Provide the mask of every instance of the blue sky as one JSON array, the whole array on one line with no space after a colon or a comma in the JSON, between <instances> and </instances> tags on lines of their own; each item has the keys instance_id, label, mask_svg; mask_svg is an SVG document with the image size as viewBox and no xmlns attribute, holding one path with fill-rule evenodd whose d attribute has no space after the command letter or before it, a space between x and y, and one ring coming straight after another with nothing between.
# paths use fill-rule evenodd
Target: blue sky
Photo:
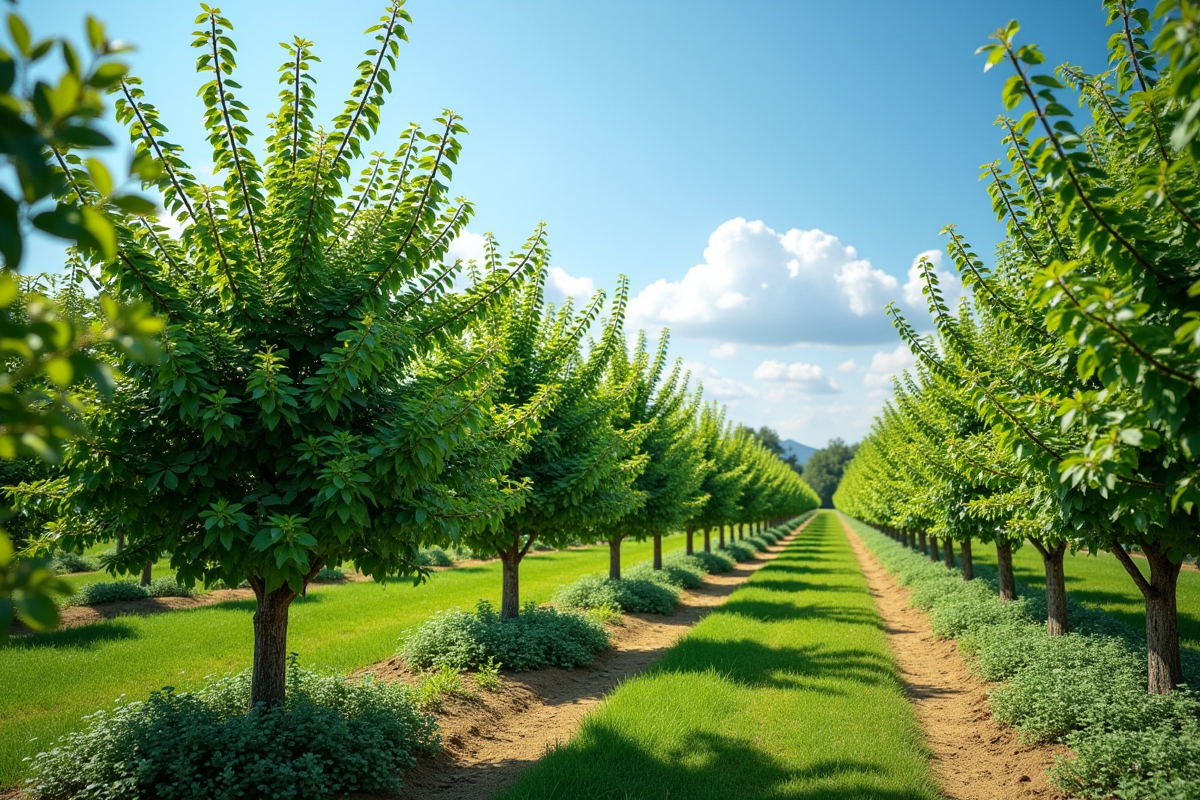
<instances>
[{"instance_id":1,"label":"blue sky","mask_svg":"<svg viewBox=\"0 0 1200 800\"><path fill-rule=\"evenodd\" d=\"M909 361L880 311L889 299L919 312L908 271L919 253L943 249L940 227L953 222L986 255L1002 235L978 177L979 165L1003 154L995 126L1003 69L985 75L975 50L994 29L1014 17L1022 21L1022 38L1040 43L1051 65L1068 61L1103 70L1107 35L1099 0L963 0L939 2L600 2L409 0L410 42L404 45L380 133L370 148L390 149L407 121L430 121L446 106L463 115L469 132L453 189L477 203L471 233L494 232L505 247L518 247L540 219L549 225L559 294L612 286L621 272L632 278L632 322L652 330L671 325L673 348L738 419L818 447L834 436L859 439L889 392L889 376ZM235 26L241 99L252 108L251 128L261 136L276 102L276 69L285 56L277 43L298 34L315 40L320 116L338 113L368 40L361 32L382 14L382 2L235 0L220 5ZM199 4L177 0L45 0L20 4L36 35L80 34L85 12L106 21L110 35L138 46L128 61L200 174L211 157L203 140L190 34ZM47 241L34 249L33 268L56 269L62 252ZM469 235L455 249L468 256L479 243Z\"/></svg>"}]
</instances>

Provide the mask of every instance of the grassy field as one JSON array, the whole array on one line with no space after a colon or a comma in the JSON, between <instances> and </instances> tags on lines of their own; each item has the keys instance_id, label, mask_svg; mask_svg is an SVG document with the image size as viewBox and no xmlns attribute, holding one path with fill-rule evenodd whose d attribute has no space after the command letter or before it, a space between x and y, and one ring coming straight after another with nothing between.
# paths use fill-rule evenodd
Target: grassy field
<instances>
[{"instance_id":1,"label":"grassy field","mask_svg":"<svg viewBox=\"0 0 1200 800\"><path fill-rule=\"evenodd\" d=\"M585 797L591 800L687 798L693 800L740 798L863 800L914 800L939 798L915 715L904 693L882 626L858 565L833 512L823 512L785 552L760 571L665 655L660 664L622 685L601 708L587 717L573 740L550 753L502 795L503 800Z\"/></svg>"},{"instance_id":2,"label":"grassy field","mask_svg":"<svg viewBox=\"0 0 1200 800\"><path fill-rule=\"evenodd\" d=\"M107 705L121 695L136 700L165 685L186 688L206 676L244 669L251 664L253 601L238 601L145 617L128 617L14 640L0 660L0 786L9 786L24 777L22 758L49 746L58 736L77 726L80 717ZM439 610L457 606L472 607L480 597L500 604L500 564L494 562L437 572L427 584L414 588L409 582L344 584L315 587L291 607L288 642L303 664L347 672L393 655L401 632ZM522 565L522 599L543 602L560 586L582 575L607 569L608 549L604 546L554 553L532 554ZM624 562L629 565L651 557L652 543L627 542L623 547ZM672 536L663 542L666 552L683 547L683 536Z\"/></svg>"},{"instance_id":3,"label":"grassy field","mask_svg":"<svg viewBox=\"0 0 1200 800\"><path fill-rule=\"evenodd\" d=\"M1140 632L1146 630L1143 598L1126 571L1112 554L1101 553L1097 555L1078 554L1065 557L1065 572L1068 595L1080 603L1104 610ZM1200 652L1200 572L1186 565L1179 576L1178 591L1179 630L1182 644ZM1041 557L1035 548L1027 544L1013 555L1014 572L1019 581L1044 589L1044 570ZM974 561L995 566L995 546L974 543L972 552ZM1144 559L1134 558L1135 562L1149 575Z\"/></svg>"}]
</instances>

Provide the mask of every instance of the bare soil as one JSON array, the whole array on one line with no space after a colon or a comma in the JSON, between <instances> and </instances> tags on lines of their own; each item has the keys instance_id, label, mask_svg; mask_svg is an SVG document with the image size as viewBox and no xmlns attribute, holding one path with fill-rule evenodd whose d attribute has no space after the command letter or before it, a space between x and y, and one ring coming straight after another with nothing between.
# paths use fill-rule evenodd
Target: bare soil
<instances>
[{"instance_id":1,"label":"bare soil","mask_svg":"<svg viewBox=\"0 0 1200 800\"><path fill-rule=\"evenodd\" d=\"M1016 732L993 721L988 706L988 693L994 686L971 673L955 642L934 637L926 613L909 607L909 592L884 569L851 529L842 523L866 577L910 697L925 732L925 740L933 755L932 762L945 796L951 800L1024 800L1028 798L1060 799L1065 796L1049 784L1047 773L1059 748L1022 743Z\"/></svg>"},{"instance_id":2,"label":"bare soil","mask_svg":"<svg viewBox=\"0 0 1200 800\"><path fill-rule=\"evenodd\" d=\"M478 698L447 701L435 714L441 730L443 750L405 775L403 793L388 800L472 800L491 797L558 744L567 742L584 716L623 681L648 667L755 572L778 554L794 536L795 532L750 563L742 563L729 573L708 576L704 587L682 593L680 609L671 616L626 614L623 626L610 628L613 648L598 655L593 665L575 670L551 669L501 675L501 689L478 693ZM380 678L413 682L419 678L397 657L368 668Z\"/></svg>"}]
</instances>

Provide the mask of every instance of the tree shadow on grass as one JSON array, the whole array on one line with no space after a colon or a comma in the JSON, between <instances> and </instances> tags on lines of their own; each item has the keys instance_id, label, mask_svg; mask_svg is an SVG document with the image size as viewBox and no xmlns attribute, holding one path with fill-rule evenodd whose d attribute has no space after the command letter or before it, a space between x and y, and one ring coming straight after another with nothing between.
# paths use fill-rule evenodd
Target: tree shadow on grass
<instances>
[{"instance_id":1,"label":"tree shadow on grass","mask_svg":"<svg viewBox=\"0 0 1200 800\"><path fill-rule=\"evenodd\" d=\"M657 800L670 797L692 800L727 800L731 798L770 798L776 800L858 800L869 797L878 800L932 800L936 795L928 786L902 786L906 781L877 762L852 759L822 759L802 764L790 764L763 751L750 741L705 731L690 733L680 745L661 751L654 751L600 719L589 722L573 742L549 753L538 766L500 796L504 800L545 800L568 797L595 800Z\"/></svg>"},{"instance_id":2,"label":"tree shadow on grass","mask_svg":"<svg viewBox=\"0 0 1200 800\"><path fill-rule=\"evenodd\" d=\"M861 608L847 605L787 602L778 602L735 596L722 607L713 613L717 615L736 615L763 622L808 621L868 626L877 630L885 630L883 623L873 608Z\"/></svg>"},{"instance_id":3,"label":"tree shadow on grass","mask_svg":"<svg viewBox=\"0 0 1200 800\"><path fill-rule=\"evenodd\" d=\"M690 636L667 653L649 672L693 673L702 674L714 672L730 680L750 685L793 690L816 689L825 694L848 695L854 690L854 686L837 687L832 681L869 685L890 685L899 690L902 685L889 655L861 648L838 648L816 645L772 647L751 639L714 641Z\"/></svg>"},{"instance_id":4,"label":"tree shadow on grass","mask_svg":"<svg viewBox=\"0 0 1200 800\"><path fill-rule=\"evenodd\" d=\"M92 650L115 641L136 639L141 637L126 618L108 620L75 627L14 637L9 640L8 650L69 649Z\"/></svg>"}]
</instances>

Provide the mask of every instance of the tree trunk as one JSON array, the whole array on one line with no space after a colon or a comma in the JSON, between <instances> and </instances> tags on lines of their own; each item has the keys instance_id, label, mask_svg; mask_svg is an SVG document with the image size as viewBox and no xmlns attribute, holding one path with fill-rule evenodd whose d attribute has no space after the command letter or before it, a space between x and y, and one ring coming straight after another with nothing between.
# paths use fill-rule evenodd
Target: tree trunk
<instances>
[{"instance_id":1,"label":"tree trunk","mask_svg":"<svg viewBox=\"0 0 1200 800\"><path fill-rule=\"evenodd\" d=\"M961 554L962 570L963 580L968 581L973 580L972 543L970 538L966 538L961 544Z\"/></svg>"},{"instance_id":2,"label":"tree trunk","mask_svg":"<svg viewBox=\"0 0 1200 800\"><path fill-rule=\"evenodd\" d=\"M254 647L251 689L251 706L261 703L271 706L284 704L286 695L288 610L296 595L286 585L270 592L266 592L264 583L258 579L251 579L256 596L257 608L253 618Z\"/></svg>"},{"instance_id":3,"label":"tree trunk","mask_svg":"<svg viewBox=\"0 0 1200 800\"><path fill-rule=\"evenodd\" d=\"M1177 583L1182 565L1172 563L1158 541L1142 542L1142 549L1150 567L1150 580L1146 580L1140 569L1120 544L1114 542L1111 548L1143 594L1146 614L1146 635L1148 651L1148 692L1156 694L1170 694L1183 680L1179 643L1177 609Z\"/></svg>"},{"instance_id":4,"label":"tree trunk","mask_svg":"<svg viewBox=\"0 0 1200 800\"><path fill-rule=\"evenodd\" d=\"M1017 598L1012 563L1012 547L1010 543L997 541L996 545L999 588L999 594L1002 602L1008 602Z\"/></svg>"},{"instance_id":5,"label":"tree trunk","mask_svg":"<svg viewBox=\"0 0 1200 800\"><path fill-rule=\"evenodd\" d=\"M662 559L662 538L661 534L655 534L653 537L653 570L661 570L663 566Z\"/></svg>"},{"instance_id":6,"label":"tree trunk","mask_svg":"<svg viewBox=\"0 0 1200 800\"><path fill-rule=\"evenodd\" d=\"M519 571L522 552L515 547L511 550L500 552L499 557L502 564L502 596L500 614L502 620L518 618L520 607L519 584Z\"/></svg>"},{"instance_id":7,"label":"tree trunk","mask_svg":"<svg viewBox=\"0 0 1200 800\"><path fill-rule=\"evenodd\" d=\"M930 554L931 560L935 563L939 562L940 560L938 541L937 537L933 536L929 536L930 546Z\"/></svg>"},{"instance_id":8,"label":"tree trunk","mask_svg":"<svg viewBox=\"0 0 1200 800\"><path fill-rule=\"evenodd\" d=\"M145 587L150 585L152 578L152 570L154 562L149 560L147 560L144 565L140 581L141 586Z\"/></svg>"},{"instance_id":9,"label":"tree trunk","mask_svg":"<svg viewBox=\"0 0 1200 800\"><path fill-rule=\"evenodd\" d=\"M1041 554L1043 558L1046 582L1047 616L1047 633L1051 636L1065 635L1069 632L1064 566L1064 557L1067 545L1064 541L1049 549L1034 538L1031 541Z\"/></svg>"},{"instance_id":10,"label":"tree trunk","mask_svg":"<svg viewBox=\"0 0 1200 800\"><path fill-rule=\"evenodd\" d=\"M705 527L704 532L704 552L711 552L711 536L709 527Z\"/></svg>"},{"instance_id":11,"label":"tree trunk","mask_svg":"<svg viewBox=\"0 0 1200 800\"><path fill-rule=\"evenodd\" d=\"M686 555L694 555L694 528L688 527L686 530Z\"/></svg>"},{"instance_id":12,"label":"tree trunk","mask_svg":"<svg viewBox=\"0 0 1200 800\"><path fill-rule=\"evenodd\" d=\"M907 546L911 549L916 550L916 533L909 531L906 534L906 538L905 542Z\"/></svg>"},{"instance_id":13,"label":"tree trunk","mask_svg":"<svg viewBox=\"0 0 1200 800\"><path fill-rule=\"evenodd\" d=\"M718 545L720 549L725 549L726 544L725 537L725 526L723 525L719 527L719 543Z\"/></svg>"},{"instance_id":14,"label":"tree trunk","mask_svg":"<svg viewBox=\"0 0 1200 800\"><path fill-rule=\"evenodd\" d=\"M949 537L943 537L944 564L948 568L953 569L955 565L955 561L953 547L953 540Z\"/></svg>"},{"instance_id":15,"label":"tree trunk","mask_svg":"<svg viewBox=\"0 0 1200 800\"><path fill-rule=\"evenodd\" d=\"M610 579L618 581L621 577L621 553L620 549L621 543L621 538L617 537L609 540L610 557L609 574Z\"/></svg>"},{"instance_id":16,"label":"tree trunk","mask_svg":"<svg viewBox=\"0 0 1200 800\"><path fill-rule=\"evenodd\" d=\"M125 544L125 535L123 531L119 531L116 536L116 540L115 549L116 554L120 554L124 548Z\"/></svg>"},{"instance_id":17,"label":"tree trunk","mask_svg":"<svg viewBox=\"0 0 1200 800\"><path fill-rule=\"evenodd\" d=\"M926 532L921 532L918 534L920 547L920 552L925 555L928 555L927 536Z\"/></svg>"}]
</instances>

